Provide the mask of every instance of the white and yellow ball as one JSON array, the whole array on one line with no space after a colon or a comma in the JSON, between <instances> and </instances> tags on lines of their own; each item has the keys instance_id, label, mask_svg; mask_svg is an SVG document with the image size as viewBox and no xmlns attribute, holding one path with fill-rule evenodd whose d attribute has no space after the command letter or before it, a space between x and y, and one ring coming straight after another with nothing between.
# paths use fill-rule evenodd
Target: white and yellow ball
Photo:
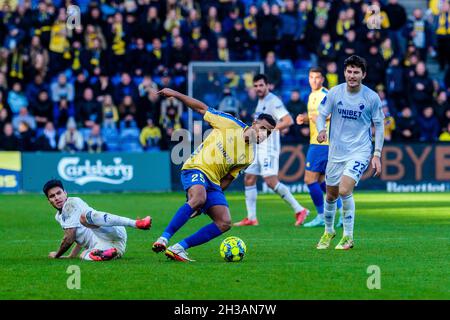
<instances>
[{"instance_id":1,"label":"white and yellow ball","mask_svg":"<svg viewBox=\"0 0 450 320\"><path fill-rule=\"evenodd\" d=\"M243 240L239 238L234 236L230 236L223 240L220 246L220 254L223 259L228 262L236 262L242 260L246 252L246 246Z\"/></svg>"}]
</instances>

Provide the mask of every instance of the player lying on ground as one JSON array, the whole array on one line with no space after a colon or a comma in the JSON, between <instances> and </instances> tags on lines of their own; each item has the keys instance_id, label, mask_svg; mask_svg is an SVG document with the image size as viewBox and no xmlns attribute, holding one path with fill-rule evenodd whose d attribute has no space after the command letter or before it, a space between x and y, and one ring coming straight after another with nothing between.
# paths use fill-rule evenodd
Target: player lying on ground
<instances>
[{"instance_id":1,"label":"player lying on ground","mask_svg":"<svg viewBox=\"0 0 450 320\"><path fill-rule=\"evenodd\" d=\"M309 227L324 226L323 211L324 213L324 198L323 193L326 193L325 172L328 159L328 143L326 142L319 144L317 140L318 133L316 123L320 103L329 91L323 85L325 79L323 71L320 67L312 67L309 72L309 83L312 91L308 98L307 110L307 114L299 114L296 119L297 124L301 125L305 124L309 124L310 132L310 144L308 150L306 159L305 174L304 180L308 187L311 198L316 208L317 216L311 221L304 224L304 227ZM337 207L341 212L337 227L342 227L342 202L340 197L337 202ZM326 127L329 128L330 117L328 117L326 123Z\"/></svg>"},{"instance_id":2,"label":"player lying on ground","mask_svg":"<svg viewBox=\"0 0 450 320\"><path fill-rule=\"evenodd\" d=\"M253 80L253 85L259 98L255 113L255 118L262 113L271 115L277 122L274 133L265 141L257 145L256 150L255 159L251 165L245 170L245 178L244 178L247 215L242 221L235 223L235 226L254 226L259 225L256 214L257 188L256 182L258 176L262 176L266 184L288 204L292 209L295 215L296 220L295 225L299 226L303 223L309 212L306 208L302 207L292 194L287 186L280 182L278 178L280 146L280 136L279 131L287 130L293 123L293 119L285 107L282 101L274 94L269 91L269 84L266 76L262 74L257 74Z\"/></svg>"},{"instance_id":3,"label":"player lying on ground","mask_svg":"<svg viewBox=\"0 0 450 320\"><path fill-rule=\"evenodd\" d=\"M131 227L146 230L150 229L152 220L150 216L139 220L134 220L104 212L97 211L87 205L88 204L78 197L68 197L61 180L50 180L44 185L43 190L49 202L57 211L55 218L64 230L64 237L58 251L48 253L49 258L76 258L82 249L86 249L81 253L80 258L84 260L95 261L104 261L121 257L125 252L126 247L127 235L125 227ZM74 243L77 243L68 256L62 256Z\"/></svg>"},{"instance_id":4,"label":"player lying on ground","mask_svg":"<svg viewBox=\"0 0 450 320\"><path fill-rule=\"evenodd\" d=\"M377 93L362 84L367 68L365 60L359 56L353 55L344 61L344 74L346 82L336 86L331 89L321 103L317 120L317 128L319 132L317 139L319 143L326 142L328 134L325 125L327 117L331 114L331 122L329 130L329 148L328 163L326 169L326 182L327 186L326 201L324 212L325 231L317 246L318 249L325 249L330 246L331 240L335 237L334 222L337 200L340 195L343 202L343 227L344 231L343 236L335 249L351 249L354 245L353 234L355 211L355 203L353 197L353 190L368 167L370 159L372 158L372 166L375 170L375 177L381 173L381 163L380 159L384 140L384 117L381 101ZM372 156L372 140L371 125L373 121L375 129L375 150Z\"/></svg>"},{"instance_id":5,"label":"player lying on ground","mask_svg":"<svg viewBox=\"0 0 450 320\"><path fill-rule=\"evenodd\" d=\"M165 251L166 256L176 261L192 261L188 256L186 250L191 247L197 246L207 242L227 231L231 228L231 218L227 202L223 192L238 175L240 171L246 168L254 159L253 148L255 143L260 143L266 139L275 127L275 121L270 115L262 114L256 119L250 127L228 114L220 112L207 106L202 102L167 88L158 92L163 96L176 98L195 111L200 113L213 129L209 135L184 164L181 170L181 178L184 189L187 193L187 202L180 207L162 234L152 246L152 250L156 252ZM214 221L178 243L167 248L170 239L189 219L197 211L205 213Z\"/></svg>"}]
</instances>

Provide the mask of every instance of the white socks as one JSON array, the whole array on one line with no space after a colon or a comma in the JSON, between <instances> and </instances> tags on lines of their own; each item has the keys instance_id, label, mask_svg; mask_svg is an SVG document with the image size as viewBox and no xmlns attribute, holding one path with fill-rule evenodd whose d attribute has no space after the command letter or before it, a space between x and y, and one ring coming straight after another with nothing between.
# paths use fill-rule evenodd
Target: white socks
<instances>
[{"instance_id":1,"label":"white socks","mask_svg":"<svg viewBox=\"0 0 450 320\"><path fill-rule=\"evenodd\" d=\"M353 238L354 219L355 217L355 204L353 196L353 194L350 195L345 197L342 197L343 207L343 224L344 236L348 236L352 238Z\"/></svg>"},{"instance_id":2,"label":"white socks","mask_svg":"<svg viewBox=\"0 0 450 320\"><path fill-rule=\"evenodd\" d=\"M247 218L250 220L255 220L256 218L256 209L257 191L257 187L258 186L255 185L251 186L245 186L245 199L247 211Z\"/></svg>"},{"instance_id":3,"label":"white socks","mask_svg":"<svg viewBox=\"0 0 450 320\"><path fill-rule=\"evenodd\" d=\"M99 226L106 226L110 227L115 226L119 226L136 227L136 221L128 218L115 215L104 212L96 211L90 211L86 213L86 219L89 224Z\"/></svg>"},{"instance_id":4,"label":"white socks","mask_svg":"<svg viewBox=\"0 0 450 320\"><path fill-rule=\"evenodd\" d=\"M335 233L334 226L335 215L337 206L337 200L336 200L332 202L328 202L326 199L324 209L324 213L325 231L328 233Z\"/></svg>"},{"instance_id":5,"label":"white socks","mask_svg":"<svg viewBox=\"0 0 450 320\"><path fill-rule=\"evenodd\" d=\"M281 198L291 206L295 213L297 213L303 210L304 209L293 196L291 192L289 191L288 187L280 182L274 187L276 188L272 189L278 194L282 197Z\"/></svg>"}]
</instances>

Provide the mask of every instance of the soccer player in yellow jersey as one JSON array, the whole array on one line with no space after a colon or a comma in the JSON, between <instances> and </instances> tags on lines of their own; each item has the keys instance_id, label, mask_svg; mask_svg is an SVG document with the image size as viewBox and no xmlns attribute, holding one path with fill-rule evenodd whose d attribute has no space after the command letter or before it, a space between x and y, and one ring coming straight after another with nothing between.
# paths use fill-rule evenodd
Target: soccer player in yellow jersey
<instances>
[{"instance_id":1,"label":"soccer player in yellow jersey","mask_svg":"<svg viewBox=\"0 0 450 320\"><path fill-rule=\"evenodd\" d=\"M308 187L311 198L317 210L317 216L311 221L305 224L304 227L311 227L324 226L324 220L323 216L324 210L324 198L323 193L326 193L325 175L325 171L328 160L328 142L320 144L317 141L318 131L316 125L316 120L319 113L319 105L329 91L323 85L325 79L323 70L319 67L312 67L309 72L309 83L312 91L308 99L307 114L298 114L296 121L300 125L309 123L310 131L310 145L308 149L306 161L305 176L304 180ZM337 206L341 212L342 202L339 198ZM338 225L342 227L342 213ZM327 119L327 128L329 127L330 119Z\"/></svg>"},{"instance_id":2,"label":"soccer player in yellow jersey","mask_svg":"<svg viewBox=\"0 0 450 320\"><path fill-rule=\"evenodd\" d=\"M231 228L231 218L227 202L223 192L242 170L249 166L254 158L253 149L255 144L263 142L271 133L275 129L276 121L269 114L261 114L250 127L232 116L209 107L202 102L170 89L166 88L159 91L160 95L176 98L195 111L203 115L204 119L214 128L209 135L184 164L181 171L181 180L188 199L186 203L180 207L162 234L152 246L152 250L156 252L165 251L166 256L176 261L193 261L188 256L186 250L191 247L197 246L207 242L227 231ZM192 235L174 245L167 247L170 239L196 212L203 212L209 215L213 222L205 226Z\"/></svg>"}]
</instances>

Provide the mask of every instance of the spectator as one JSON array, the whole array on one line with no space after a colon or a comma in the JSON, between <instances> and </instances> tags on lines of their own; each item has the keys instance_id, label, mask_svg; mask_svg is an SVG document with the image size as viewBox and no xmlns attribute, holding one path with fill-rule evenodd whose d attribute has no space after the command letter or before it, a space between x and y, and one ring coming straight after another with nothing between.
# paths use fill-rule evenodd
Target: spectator
<instances>
[{"instance_id":1,"label":"spectator","mask_svg":"<svg viewBox=\"0 0 450 320\"><path fill-rule=\"evenodd\" d=\"M228 47L227 39L224 37L219 37L217 41L217 54L218 60L223 61L221 62L226 62L230 61L230 51Z\"/></svg>"},{"instance_id":2,"label":"spectator","mask_svg":"<svg viewBox=\"0 0 450 320\"><path fill-rule=\"evenodd\" d=\"M161 107L159 95L157 94L158 88L156 84L151 80L151 77L144 77L143 82L139 85L140 91L140 97L138 101L137 115L138 127L142 128L147 124L142 120L150 118L155 122L159 120Z\"/></svg>"},{"instance_id":3,"label":"spectator","mask_svg":"<svg viewBox=\"0 0 450 320\"><path fill-rule=\"evenodd\" d=\"M77 109L77 121L81 127L92 128L96 124L100 124L102 121L102 112L100 104L94 99L94 94L92 88L88 87L84 91L82 100L81 100Z\"/></svg>"},{"instance_id":4,"label":"spectator","mask_svg":"<svg viewBox=\"0 0 450 320\"><path fill-rule=\"evenodd\" d=\"M436 13L436 18L435 16L436 24L435 32L436 38L438 59L440 67L440 70L444 70L449 63L450 65L450 26L449 28L450 20L450 3L447 1L442 1L442 7Z\"/></svg>"},{"instance_id":5,"label":"spectator","mask_svg":"<svg viewBox=\"0 0 450 320\"><path fill-rule=\"evenodd\" d=\"M113 96L114 92L114 90L113 86L110 81L109 76L105 73L101 73L96 83L94 83L93 88L98 101L102 101L104 97L104 96L109 95Z\"/></svg>"},{"instance_id":6,"label":"spectator","mask_svg":"<svg viewBox=\"0 0 450 320\"><path fill-rule=\"evenodd\" d=\"M55 126L59 129L61 129L65 127L69 119L75 116L75 109L73 103L69 102L65 99L61 99L54 107L53 117Z\"/></svg>"},{"instance_id":7,"label":"spectator","mask_svg":"<svg viewBox=\"0 0 450 320\"><path fill-rule=\"evenodd\" d=\"M12 124L10 123L6 123L3 128L3 134L0 138L0 150L9 151L14 151L19 150L19 140L15 134L14 135L14 130Z\"/></svg>"},{"instance_id":8,"label":"spectator","mask_svg":"<svg viewBox=\"0 0 450 320\"><path fill-rule=\"evenodd\" d=\"M298 89L294 89L293 91L292 89L290 96L290 100L286 103L286 107L290 114L294 116L294 117L298 115L298 114L302 114L307 112L307 108L306 104L302 101L300 96L300 92Z\"/></svg>"},{"instance_id":9,"label":"spectator","mask_svg":"<svg viewBox=\"0 0 450 320\"><path fill-rule=\"evenodd\" d=\"M253 114L255 109L258 102L258 100L255 89L252 87L251 87L247 89L247 94L244 100L242 105L243 105L242 109L245 110L247 110L249 115L251 115Z\"/></svg>"},{"instance_id":10,"label":"spectator","mask_svg":"<svg viewBox=\"0 0 450 320\"><path fill-rule=\"evenodd\" d=\"M83 100L83 96L86 89L90 86L87 80L87 78L84 72L81 72L77 73L74 85L74 90L75 94L74 97L74 101L75 105L77 105Z\"/></svg>"},{"instance_id":11,"label":"spectator","mask_svg":"<svg viewBox=\"0 0 450 320\"><path fill-rule=\"evenodd\" d=\"M238 116L240 111L241 105L240 101L233 95L230 89L231 88L225 87L223 91L223 95L222 99L219 104L218 109L219 111L228 113L234 116Z\"/></svg>"},{"instance_id":12,"label":"spectator","mask_svg":"<svg viewBox=\"0 0 450 320\"><path fill-rule=\"evenodd\" d=\"M268 52L265 61L265 73L268 79L269 87L270 91L277 91L281 89L282 80L281 71L276 63L275 53L271 51L272 52Z\"/></svg>"},{"instance_id":13,"label":"spectator","mask_svg":"<svg viewBox=\"0 0 450 320\"><path fill-rule=\"evenodd\" d=\"M181 128L180 118L182 113L183 107L182 103L178 100L174 99L164 99L161 104L161 115L160 124L163 129L164 133L164 138L170 141L171 136L173 131Z\"/></svg>"},{"instance_id":14,"label":"spectator","mask_svg":"<svg viewBox=\"0 0 450 320\"><path fill-rule=\"evenodd\" d=\"M147 124L142 130L139 138L142 148L146 151L159 151L160 149L160 141L162 136L160 128L156 127L154 123L153 119L149 118L147 120Z\"/></svg>"},{"instance_id":15,"label":"spectator","mask_svg":"<svg viewBox=\"0 0 450 320\"><path fill-rule=\"evenodd\" d=\"M428 77L426 68L425 63L421 61L417 65L415 69L415 75L411 80L410 86L411 98L412 105L420 112L423 108L432 103L432 97L434 88L432 80Z\"/></svg>"},{"instance_id":16,"label":"spectator","mask_svg":"<svg viewBox=\"0 0 450 320\"><path fill-rule=\"evenodd\" d=\"M84 144L84 140L82 134L77 130L77 126L74 118L70 118L67 122L67 130L60 136L58 144L58 150L66 152L78 152L83 150Z\"/></svg>"},{"instance_id":17,"label":"spectator","mask_svg":"<svg viewBox=\"0 0 450 320\"><path fill-rule=\"evenodd\" d=\"M389 36L393 42L395 51L401 54L405 53L406 41L402 34L403 28L406 26L407 18L406 12L404 7L398 3L398 0L388 0L388 4L383 8L387 15L390 23Z\"/></svg>"},{"instance_id":18,"label":"spectator","mask_svg":"<svg viewBox=\"0 0 450 320\"><path fill-rule=\"evenodd\" d=\"M14 130L19 130L19 127L21 123L26 123L28 127L31 131L36 129L36 122L34 117L30 115L27 108L23 106L20 110L18 115L13 116L13 122L12 122Z\"/></svg>"},{"instance_id":19,"label":"spectator","mask_svg":"<svg viewBox=\"0 0 450 320\"><path fill-rule=\"evenodd\" d=\"M18 150L21 151L33 151L34 149L34 134L28 123L24 121L20 121L19 125L18 126Z\"/></svg>"},{"instance_id":20,"label":"spectator","mask_svg":"<svg viewBox=\"0 0 450 320\"><path fill-rule=\"evenodd\" d=\"M115 106L111 96L109 95L105 95L103 100L102 107L102 112L103 126L107 128L117 128L118 120L119 122L119 115L117 107Z\"/></svg>"},{"instance_id":21,"label":"spectator","mask_svg":"<svg viewBox=\"0 0 450 320\"><path fill-rule=\"evenodd\" d=\"M227 34L228 45L231 53L231 60L236 61L241 61L250 59L252 54L251 51L251 38L246 29L244 29L242 20L238 19L234 23L233 27Z\"/></svg>"},{"instance_id":22,"label":"spectator","mask_svg":"<svg viewBox=\"0 0 450 320\"><path fill-rule=\"evenodd\" d=\"M280 16L280 57L283 59L290 59L294 62L297 58L297 43L301 38L303 29L299 27L300 21L300 16L296 9L294 0L285 0L285 8L284 12Z\"/></svg>"},{"instance_id":23,"label":"spectator","mask_svg":"<svg viewBox=\"0 0 450 320\"><path fill-rule=\"evenodd\" d=\"M379 52L378 46L374 45L370 45L369 52L366 57L367 65L367 69L365 81L366 85L370 88L374 90L377 85L384 83L385 79L385 64L384 60L382 56Z\"/></svg>"},{"instance_id":24,"label":"spectator","mask_svg":"<svg viewBox=\"0 0 450 320\"><path fill-rule=\"evenodd\" d=\"M49 89L48 85L44 82L44 77L40 74L36 74L34 78L33 82L29 83L26 87L25 93L31 107L33 109L35 104L37 103L39 93L43 91L48 91Z\"/></svg>"},{"instance_id":25,"label":"spectator","mask_svg":"<svg viewBox=\"0 0 450 320\"><path fill-rule=\"evenodd\" d=\"M427 60L427 54L430 49L431 51L431 27L428 22L423 16L423 12L420 8L416 8L413 12L413 17L408 23L407 28L409 35L414 45L418 51L420 60L425 61Z\"/></svg>"},{"instance_id":26,"label":"spectator","mask_svg":"<svg viewBox=\"0 0 450 320\"><path fill-rule=\"evenodd\" d=\"M45 125L45 127L41 135L36 139L35 146L35 150L40 151L57 151L58 136L53 124L50 120Z\"/></svg>"},{"instance_id":27,"label":"spectator","mask_svg":"<svg viewBox=\"0 0 450 320\"><path fill-rule=\"evenodd\" d=\"M246 30L252 39L252 40L256 40L257 36L257 21L258 7L253 4L249 6L248 15L244 18L243 22L245 30Z\"/></svg>"},{"instance_id":28,"label":"spectator","mask_svg":"<svg viewBox=\"0 0 450 320\"><path fill-rule=\"evenodd\" d=\"M187 66L189 62L189 52L185 46L184 43L183 38L179 36L178 36L174 39L173 46L170 51L169 56L169 66L174 69L178 71L186 72L187 70Z\"/></svg>"},{"instance_id":29,"label":"spectator","mask_svg":"<svg viewBox=\"0 0 450 320\"><path fill-rule=\"evenodd\" d=\"M418 123L420 128L420 142L434 142L438 140L438 136L440 132L440 128L438 120L434 114L434 109L430 106L424 108L421 114L418 119Z\"/></svg>"},{"instance_id":30,"label":"spectator","mask_svg":"<svg viewBox=\"0 0 450 320\"><path fill-rule=\"evenodd\" d=\"M406 87L405 74L403 68L399 64L399 59L395 56L391 61L389 66L386 71L386 84L387 96L389 100L390 104L390 108L393 110L400 110L400 108L406 104L405 93Z\"/></svg>"},{"instance_id":31,"label":"spectator","mask_svg":"<svg viewBox=\"0 0 450 320\"><path fill-rule=\"evenodd\" d=\"M0 111L0 138L3 132L4 126L8 123L10 123L11 117L9 116L8 109L4 108L1 108Z\"/></svg>"},{"instance_id":32,"label":"spectator","mask_svg":"<svg viewBox=\"0 0 450 320\"><path fill-rule=\"evenodd\" d=\"M72 84L67 82L67 78L65 74L61 73L58 77L57 82L52 83L50 87L51 91L51 93L52 101L58 103L61 99L65 99L71 102L74 100L74 88Z\"/></svg>"},{"instance_id":33,"label":"spectator","mask_svg":"<svg viewBox=\"0 0 450 320\"><path fill-rule=\"evenodd\" d=\"M122 102L119 106L119 119L122 121L134 121L136 120L136 116L137 110L133 100L131 96L129 95L128 95L123 98Z\"/></svg>"},{"instance_id":34,"label":"spectator","mask_svg":"<svg viewBox=\"0 0 450 320\"><path fill-rule=\"evenodd\" d=\"M401 142L409 142L414 141L418 138L419 132L418 124L416 120L413 116L412 111L410 107L404 107L401 112L396 122L397 126L397 140Z\"/></svg>"},{"instance_id":35,"label":"spectator","mask_svg":"<svg viewBox=\"0 0 450 320\"><path fill-rule=\"evenodd\" d=\"M151 43L154 38L161 38L163 35L163 21L159 17L158 8L154 6L150 6L147 10L146 14L141 16L140 23L140 35L146 43Z\"/></svg>"},{"instance_id":36,"label":"spectator","mask_svg":"<svg viewBox=\"0 0 450 320\"><path fill-rule=\"evenodd\" d=\"M100 126L97 124L93 124L87 138L86 137L85 146L85 150L90 153L100 153L104 151L106 151L106 145L103 138L101 134Z\"/></svg>"},{"instance_id":37,"label":"spectator","mask_svg":"<svg viewBox=\"0 0 450 320\"><path fill-rule=\"evenodd\" d=\"M139 76L143 76L143 75L151 72L152 64L151 58L145 46L144 40L142 38L138 38L135 43L136 47L132 50L128 56L127 67L128 70L132 70L132 74Z\"/></svg>"},{"instance_id":38,"label":"spectator","mask_svg":"<svg viewBox=\"0 0 450 320\"><path fill-rule=\"evenodd\" d=\"M138 92L137 87L132 80L130 76L127 72L123 72L121 76L121 80L119 84L115 87L114 91L115 95L114 99L116 103L118 102L122 102L125 96L129 96L133 99L131 100L136 100L138 96Z\"/></svg>"},{"instance_id":39,"label":"spectator","mask_svg":"<svg viewBox=\"0 0 450 320\"><path fill-rule=\"evenodd\" d=\"M390 114L389 108L386 104L384 107L383 105L383 112L385 116L384 121L384 133L385 141L392 141L393 137L393 133L396 129L396 125L394 117Z\"/></svg>"},{"instance_id":40,"label":"spectator","mask_svg":"<svg viewBox=\"0 0 450 320\"><path fill-rule=\"evenodd\" d=\"M269 51L274 51L277 43L281 22L280 17L273 14L277 9L272 11L269 5L265 1L261 7L262 11L258 12L256 20L257 22L257 38L260 48L260 57L266 57Z\"/></svg>"},{"instance_id":41,"label":"spectator","mask_svg":"<svg viewBox=\"0 0 450 320\"><path fill-rule=\"evenodd\" d=\"M28 106L28 101L26 97L26 96L22 90L22 86L19 82L15 82L13 85L12 90L8 92L7 102L12 112L13 116L18 114L21 108L27 108Z\"/></svg>"},{"instance_id":42,"label":"spectator","mask_svg":"<svg viewBox=\"0 0 450 320\"><path fill-rule=\"evenodd\" d=\"M204 38L199 41L198 46L193 48L191 56L192 61L212 61L216 60L215 53L210 50L208 40Z\"/></svg>"},{"instance_id":43,"label":"spectator","mask_svg":"<svg viewBox=\"0 0 450 320\"><path fill-rule=\"evenodd\" d=\"M329 89L339 84L339 76L337 72L337 66L336 62L332 61L331 61L327 63L326 68L326 76L325 74L326 82L326 87Z\"/></svg>"}]
</instances>

